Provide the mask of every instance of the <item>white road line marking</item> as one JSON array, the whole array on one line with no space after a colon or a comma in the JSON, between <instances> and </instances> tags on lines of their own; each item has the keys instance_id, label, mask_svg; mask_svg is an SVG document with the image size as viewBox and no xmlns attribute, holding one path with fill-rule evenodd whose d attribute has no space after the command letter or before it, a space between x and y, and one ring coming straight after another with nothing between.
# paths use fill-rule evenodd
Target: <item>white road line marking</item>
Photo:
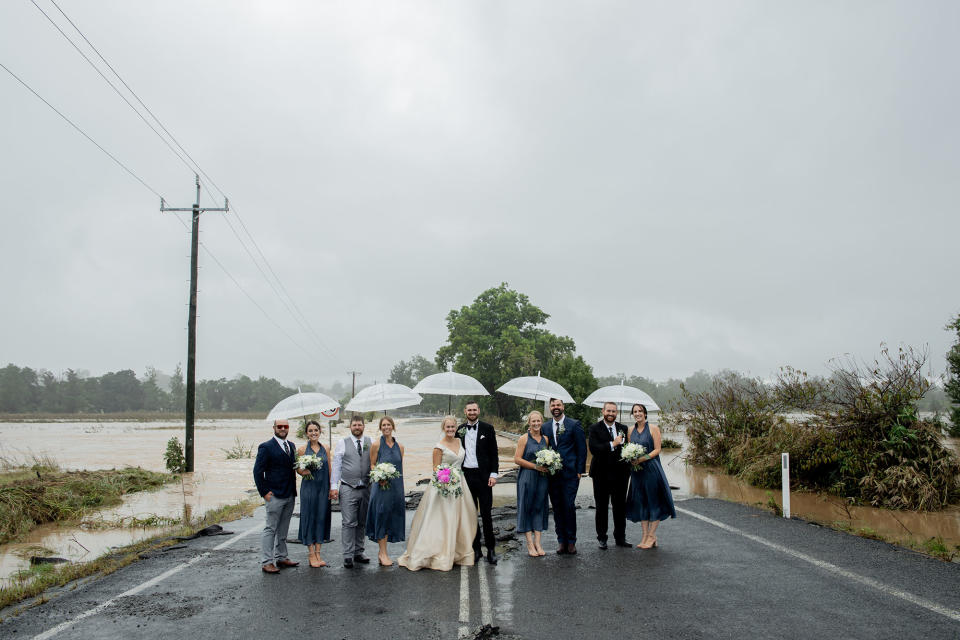
<instances>
[{"instance_id":1,"label":"white road line marking","mask_svg":"<svg viewBox=\"0 0 960 640\"><path fill-rule=\"evenodd\" d=\"M748 533L736 528L697 513L677 507L676 510L685 514L732 533L736 534L790 556L811 564L821 569L872 588L884 593L904 600L918 606L956 621L960 622L960 611L953 610L931 601L888 585L868 577L857 574L830 563Z\"/></svg>"},{"instance_id":2,"label":"white road line marking","mask_svg":"<svg viewBox=\"0 0 960 640\"><path fill-rule=\"evenodd\" d=\"M469 566L461 565L460 569L460 593L459 620L458 639L467 638L470 632L469 625L470 606L469 599L469 578L468 574Z\"/></svg>"},{"instance_id":3,"label":"white road line marking","mask_svg":"<svg viewBox=\"0 0 960 640\"><path fill-rule=\"evenodd\" d=\"M478 567L479 586L481 599L481 625L492 625L491 601L490 592L487 579L486 570L486 565Z\"/></svg>"},{"instance_id":4,"label":"white road line marking","mask_svg":"<svg viewBox=\"0 0 960 640\"><path fill-rule=\"evenodd\" d=\"M206 552L168 570L110 599L105 601L93 608L83 612L71 619L61 623L50 629L35 636L33 640L44 640L62 632L76 623L86 618L97 614L114 604L122 598L135 595L161 582L184 569L197 563L209 556L214 551L220 550L229 546L257 530L256 528L251 528L214 547L211 551Z\"/></svg>"}]
</instances>

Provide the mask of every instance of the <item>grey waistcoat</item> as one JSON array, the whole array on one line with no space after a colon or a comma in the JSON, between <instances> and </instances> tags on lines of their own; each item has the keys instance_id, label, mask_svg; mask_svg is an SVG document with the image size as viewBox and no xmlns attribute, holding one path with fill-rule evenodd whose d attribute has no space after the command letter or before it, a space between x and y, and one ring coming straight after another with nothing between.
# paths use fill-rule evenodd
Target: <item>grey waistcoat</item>
<instances>
[{"instance_id":1,"label":"grey waistcoat","mask_svg":"<svg viewBox=\"0 0 960 640\"><path fill-rule=\"evenodd\" d=\"M355 443L351 437L347 436L344 440L344 452L341 464L341 482L353 487L364 486L368 483L370 468L370 451L371 441L369 437L364 436L362 440L364 448L363 455L359 456L357 452Z\"/></svg>"}]
</instances>

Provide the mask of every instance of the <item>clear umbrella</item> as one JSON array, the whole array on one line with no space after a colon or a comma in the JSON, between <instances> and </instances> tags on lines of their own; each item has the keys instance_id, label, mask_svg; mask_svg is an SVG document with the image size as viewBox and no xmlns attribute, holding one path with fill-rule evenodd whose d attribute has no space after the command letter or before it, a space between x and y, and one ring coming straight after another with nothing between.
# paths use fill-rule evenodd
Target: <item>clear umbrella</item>
<instances>
[{"instance_id":1,"label":"clear umbrella","mask_svg":"<svg viewBox=\"0 0 960 640\"><path fill-rule=\"evenodd\" d=\"M552 398L557 398L566 403L575 403L574 399L560 384L540 376L539 371L537 376L520 377L512 379L496 390L507 395L543 401L547 401Z\"/></svg>"},{"instance_id":2,"label":"clear umbrella","mask_svg":"<svg viewBox=\"0 0 960 640\"><path fill-rule=\"evenodd\" d=\"M371 385L361 390L346 406L346 410L359 412L383 410L418 405L423 401L421 396L405 385L389 383Z\"/></svg>"},{"instance_id":3,"label":"clear umbrella","mask_svg":"<svg viewBox=\"0 0 960 640\"><path fill-rule=\"evenodd\" d=\"M423 394L448 395L448 413L452 407L452 396L485 396L489 394L480 382L468 375L448 371L431 375L424 378L412 389L415 393Z\"/></svg>"},{"instance_id":4,"label":"clear umbrella","mask_svg":"<svg viewBox=\"0 0 960 640\"><path fill-rule=\"evenodd\" d=\"M625 385L622 380L621 384L603 387L590 394L582 403L588 406L600 408L607 402L616 403L621 410L624 405L628 406L638 403L643 404L648 411L660 411L660 407L650 395L640 389Z\"/></svg>"},{"instance_id":5,"label":"clear umbrella","mask_svg":"<svg viewBox=\"0 0 960 640\"><path fill-rule=\"evenodd\" d=\"M265 419L269 421L280 419L285 419L332 412L341 406L337 401L323 393L313 392L301 393L298 388L298 393L283 399L272 408Z\"/></svg>"}]
</instances>

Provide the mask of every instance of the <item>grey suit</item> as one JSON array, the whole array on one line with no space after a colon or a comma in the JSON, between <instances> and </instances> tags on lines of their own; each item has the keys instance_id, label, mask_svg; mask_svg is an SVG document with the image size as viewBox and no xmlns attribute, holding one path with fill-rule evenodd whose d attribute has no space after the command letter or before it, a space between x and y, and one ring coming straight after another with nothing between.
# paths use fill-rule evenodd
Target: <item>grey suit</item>
<instances>
[{"instance_id":1,"label":"grey suit","mask_svg":"<svg viewBox=\"0 0 960 640\"><path fill-rule=\"evenodd\" d=\"M369 483L371 438L364 436L362 440L363 452L357 452L356 443L352 436L346 436L336 448L334 464L334 476L339 470L339 477L333 480L339 480L339 496L342 524L341 539L344 558L353 558L363 553L365 538L365 526L370 494Z\"/></svg>"}]
</instances>

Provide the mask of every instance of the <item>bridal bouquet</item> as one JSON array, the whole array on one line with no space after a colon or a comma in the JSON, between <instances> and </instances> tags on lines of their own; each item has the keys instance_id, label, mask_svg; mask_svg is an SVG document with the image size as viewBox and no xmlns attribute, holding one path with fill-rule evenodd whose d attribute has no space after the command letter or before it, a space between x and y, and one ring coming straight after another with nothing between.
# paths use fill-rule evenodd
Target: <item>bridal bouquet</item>
<instances>
[{"instance_id":1,"label":"bridal bouquet","mask_svg":"<svg viewBox=\"0 0 960 640\"><path fill-rule=\"evenodd\" d=\"M641 445L634 443L630 443L622 447L621 455L621 459L629 463L641 457L646 453L646 449ZM642 468L642 465L638 465L636 469Z\"/></svg>"},{"instance_id":2,"label":"bridal bouquet","mask_svg":"<svg viewBox=\"0 0 960 640\"><path fill-rule=\"evenodd\" d=\"M294 464L294 469L304 471L308 471L309 475L305 476L306 480L312 479L312 472L322 469L323 464L323 460L312 454L307 454L297 458L296 462Z\"/></svg>"},{"instance_id":3,"label":"bridal bouquet","mask_svg":"<svg viewBox=\"0 0 960 640\"><path fill-rule=\"evenodd\" d=\"M546 473L541 472L541 475L553 475L562 468L562 461L559 453L553 449L545 448L538 451L535 458L535 464L546 468Z\"/></svg>"},{"instance_id":4,"label":"bridal bouquet","mask_svg":"<svg viewBox=\"0 0 960 640\"><path fill-rule=\"evenodd\" d=\"M436 488L439 494L444 497L460 497L463 493L461 482L461 475L459 471L451 467L447 464L440 464L433 473L433 477L431 481L431 485Z\"/></svg>"},{"instance_id":5,"label":"bridal bouquet","mask_svg":"<svg viewBox=\"0 0 960 640\"><path fill-rule=\"evenodd\" d=\"M371 470L369 474L370 481L378 483L381 488L385 490L390 488L390 479L400 478L400 474L397 470L394 464L386 462L382 462L375 465Z\"/></svg>"}]
</instances>

